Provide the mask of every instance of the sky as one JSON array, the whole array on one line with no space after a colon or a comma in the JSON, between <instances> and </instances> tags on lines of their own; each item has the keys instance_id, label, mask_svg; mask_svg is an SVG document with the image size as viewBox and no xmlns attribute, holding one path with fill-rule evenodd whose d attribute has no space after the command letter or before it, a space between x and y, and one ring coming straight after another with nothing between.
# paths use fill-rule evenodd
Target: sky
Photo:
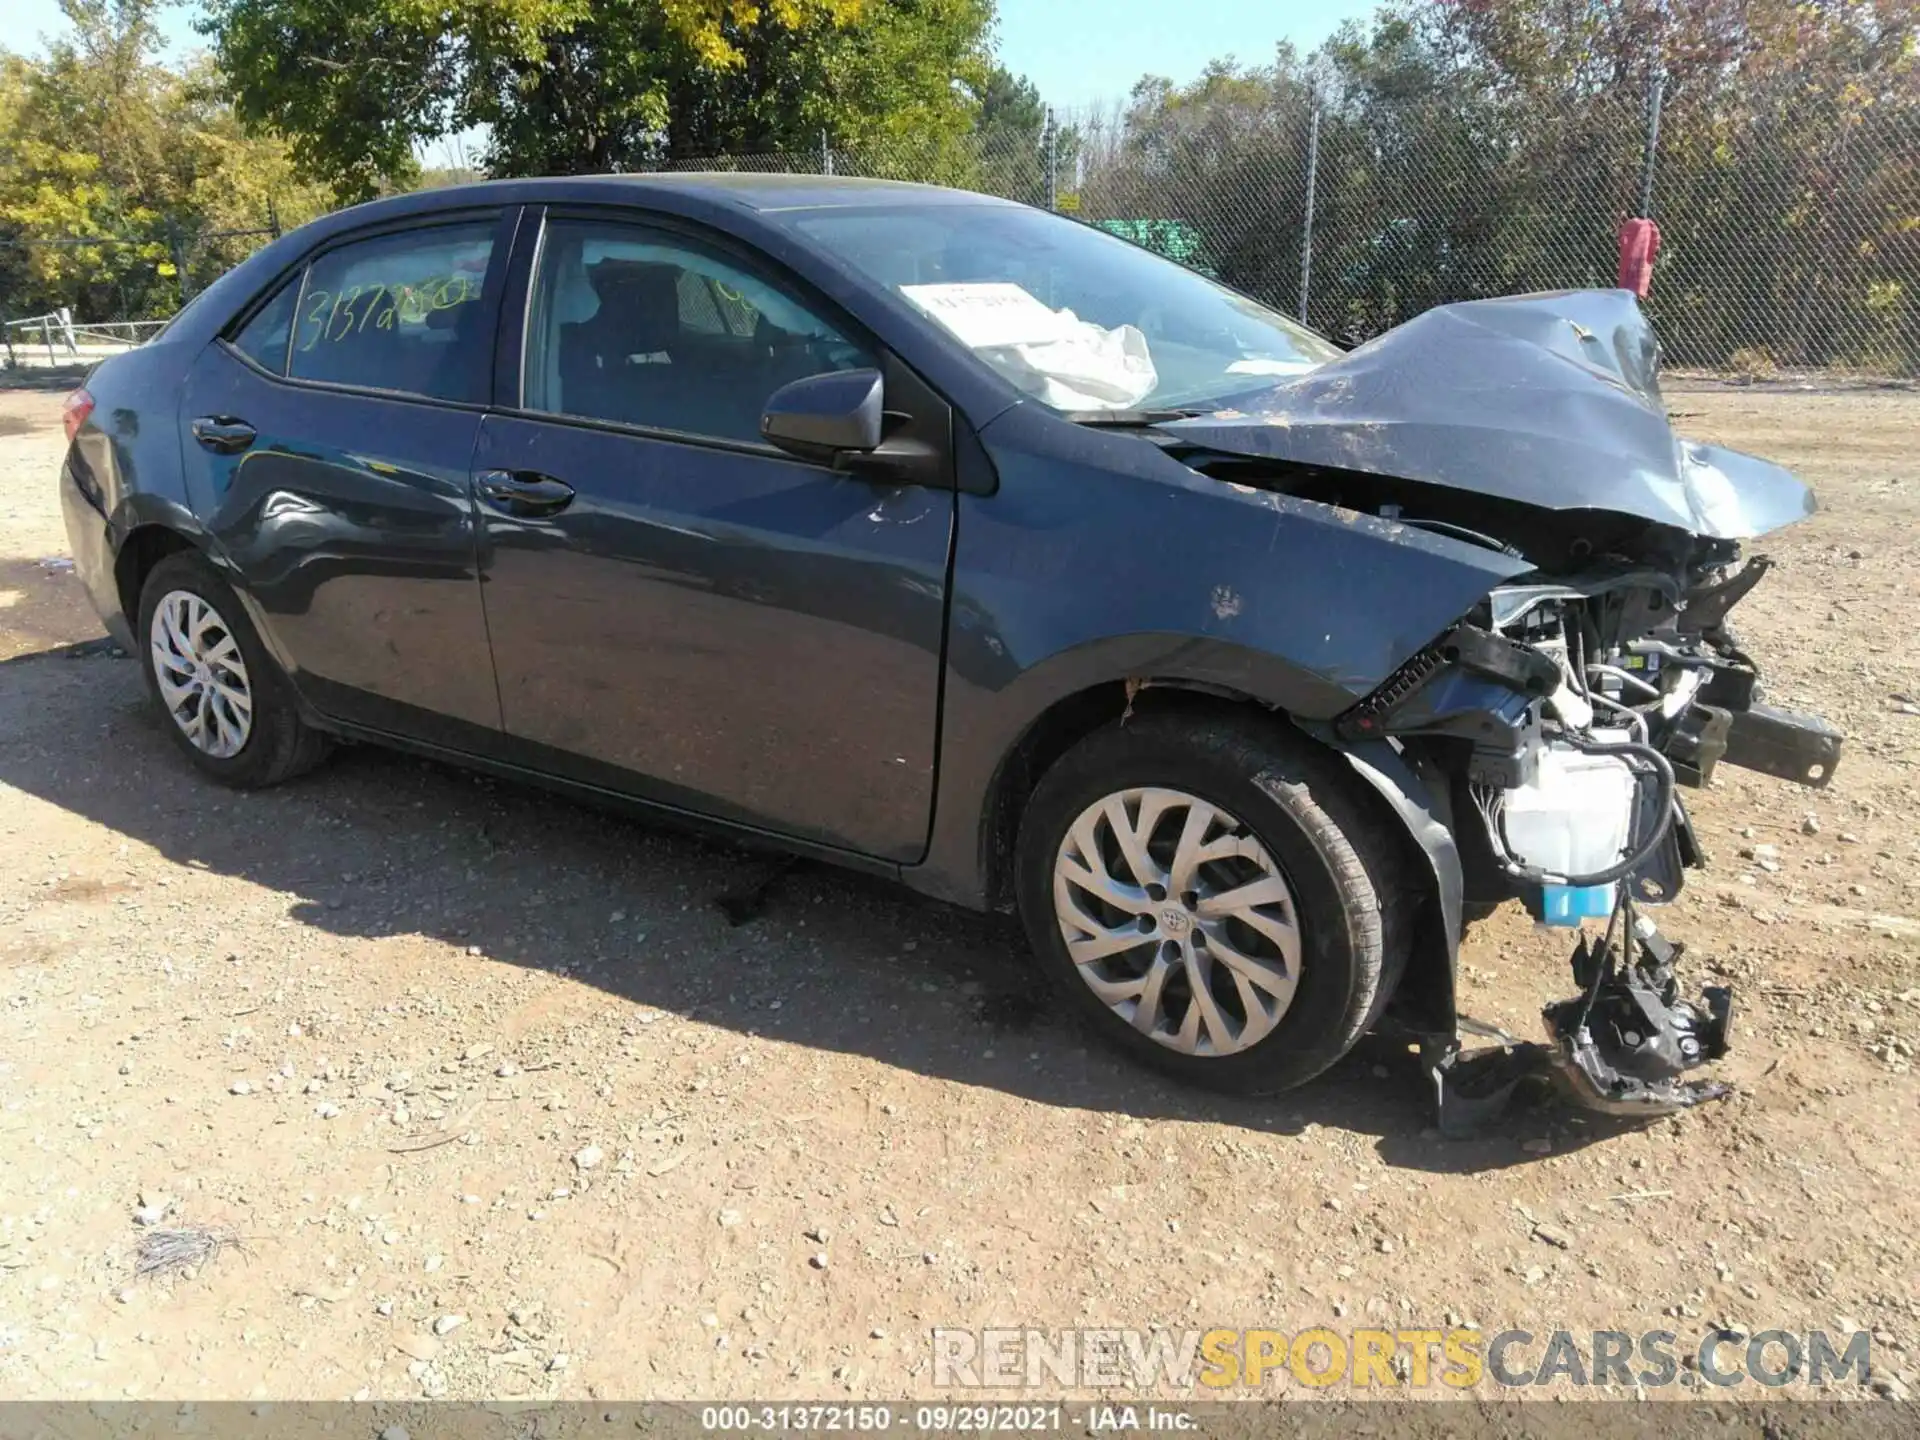
<instances>
[{"instance_id":1,"label":"sky","mask_svg":"<svg viewBox=\"0 0 1920 1440\"><path fill-rule=\"evenodd\" d=\"M1160 74L1182 83L1196 78L1208 61L1231 54L1245 64L1267 64L1280 40L1291 40L1303 53L1315 47L1347 18L1364 18L1376 8L1375 0L1000 0L998 34L1000 62L1008 69L1032 78L1046 102L1067 109L1122 99L1144 73Z\"/></svg>"},{"instance_id":2,"label":"sky","mask_svg":"<svg viewBox=\"0 0 1920 1440\"><path fill-rule=\"evenodd\" d=\"M65 31L66 24L56 0L8 0L7 7L9 18L0 33L0 45L19 53L34 54L45 53L42 38ZM197 48L202 42L192 30L191 21L198 7L170 6L161 13L160 23L174 51Z\"/></svg>"},{"instance_id":3,"label":"sky","mask_svg":"<svg viewBox=\"0 0 1920 1440\"><path fill-rule=\"evenodd\" d=\"M1374 7L1374 0L999 0L998 47L1002 65L1035 81L1045 101L1062 108L1077 108L1122 99L1143 73L1163 74L1180 83L1195 78L1210 59L1232 54L1244 63L1266 63L1279 40L1290 39L1304 52L1321 43L1344 19L1365 17ZM64 28L56 0L6 0L11 17L0 37L0 45L36 53L40 36ZM197 6L175 5L162 12L162 26L175 52L197 48L202 42L190 25Z\"/></svg>"}]
</instances>

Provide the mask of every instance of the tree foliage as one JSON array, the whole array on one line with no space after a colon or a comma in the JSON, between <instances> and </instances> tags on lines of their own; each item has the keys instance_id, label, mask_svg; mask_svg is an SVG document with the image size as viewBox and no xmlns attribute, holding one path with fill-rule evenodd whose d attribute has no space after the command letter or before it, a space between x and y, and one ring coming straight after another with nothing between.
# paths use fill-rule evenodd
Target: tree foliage
<instances>
[{"instance_id":1,"label":"tree foliage","mask_svg":"<svg viewBox=\"0 0 1920 1440\"><path fill-rule=\"evenodd\" d=\"M966 148L968 163L961 166L958 182L1032 205L1045 205L1048 198L1048 149L1051 142L1057 197L1070 196L1079 152L1080 137L1076 126L1058 123L1049 137L1050 111L1033 81L995 64L978 89L973 130Z\"/></svg>"},{"instance_id":2,"label":"tree foliage","mask_svg":"<svg viewBox=\"0 0 1920 1440\"><path fill-rule=\"evenodd\" d=\"M1618 224L1641 207L1650 86L1657 75L1665 89L1651 203L1665 240L1650 306L1675 358L1721 364L1745 348L1788 364L1920 365L1920 7L1903 0L1400 0L1363 25L1350 23L1310 57L1283 46L1268 66L1217 63L1186 86L1148 75L1115 121L1093 137L1085 198L1090 215L1160 219L1198 237L1204 261L1232 282L1292 308L1299 298L1311 116L1319 114L1309 314L1323 328L1359 339L1444 300L1613 281Z\"/></svg>"},{"instance_id":3,"label":"tree foliage","mask_svg":"<svg viewBox=\"0 0 1920 1440\"><path fill-rule=\"evenodd\" d=\"M250 123L286 137L304 172L331 184L343 199L412 179L418 147L440 137L484 126L490 138L485 162L494 175L629 170L701 155L798 150L908 138L931 145L965 134L972 122L972 90L986 78L989 0L446 0L211 0L205 25L240 112Z\"/></svg>"},{"instance_id":4,"label":"tree foliage","mask_svg":"<svg viewBox=\"0 0 1920 1440\"><path fill-rule=\"evenodd\" d=\"M33 314L65 303L87 318L167 314L179 301L178 258L213 275L246 251L244 244L203 240L212 232L268 226L271 216L293 225L318 212L321 196L294 180L283 146L247 135L219 95L216 75L203 61L177 70L155 62L154 0L62 0L70 31L55 39L44 60L0 54L0 311Z\"/></svg>"}]
</instances>

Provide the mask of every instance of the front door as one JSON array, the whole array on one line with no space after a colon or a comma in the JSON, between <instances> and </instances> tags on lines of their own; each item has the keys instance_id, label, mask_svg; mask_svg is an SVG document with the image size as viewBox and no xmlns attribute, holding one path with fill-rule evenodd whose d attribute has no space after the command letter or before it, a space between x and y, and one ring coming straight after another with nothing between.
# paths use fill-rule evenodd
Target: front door
<instances>
[{"instance_id":1,"label":"front door","mask_svg":"<svg viewBox=\"0 0 1920 1440\"><path fill-rule=\"evenodd\" d=\"M467 748L498 743L499 712L479 589L475 522L469 472L490 376L491 310L506 247L495 215L349 240L318 253L229 337L212 343L194 365L182 394L182 444L194 505L239 573L242 591L265 640L309 703L324 714L381 731Z\"/></svg>"},{"instance_id":2,"label":"front door","mask_svg":"<svg viewBox=\"0 0 1920 1440\"><path fill-rule=\"evenodd\" d=\"M810 374L879 364L871 348L759 263L701 240L613 221L551 219L542 242L528 310L521 411L486 417L473 463L483 525L483 588L505 730L533 765L668 804L890 860L916 860L924 850L931 814L946 574L954 510L953 490L858 479L781 454L757 438L762 402L779 385Z\"/></svg>"}]
</instances>

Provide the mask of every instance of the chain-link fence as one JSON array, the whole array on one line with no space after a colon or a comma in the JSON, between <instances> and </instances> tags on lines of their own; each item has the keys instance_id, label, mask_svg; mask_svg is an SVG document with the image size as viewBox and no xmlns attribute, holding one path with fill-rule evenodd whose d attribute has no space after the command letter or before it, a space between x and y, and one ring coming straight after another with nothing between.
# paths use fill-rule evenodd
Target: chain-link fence
<instances>
[{"instance_id":1,"label":"chain-link fence","mask_svg":"<svg viewBox=\"0 0 1920 1440\"><path fill-rule=\"evenodd\" d=\"M1322 100L1304 86L1271 92L1259 103L1057 115L1038 136L895 143L679 160L667 168L837 173L937 181L1060 209L1219 278L1349 343L1363 340L1441 302L1535 290L1614 285L1623 220L1650 214L1663 234L1647 306L1673 365L1763 373L1781 367L1920 374L1920 102L1861 106L1845 113L1810 86L1739 107L1664 103L1657 80L1646 93L1602 94L1576 107L1523 107L1442 94L1393 103Z\"/></svg>"},{"instance_id":2,"label":"chain-link fence","mask_svg":"<svg viewBox=\"0 0 1920 1440\"><path fill-rule=\"evenodd\" d=\"M1920 94L1782 83L1776 94L1666 99L1657 79L1646 89L1599 94L1576 105L1544 105L1441 90L1407 98L1320 96L1303 84L1278 84L1227 103L1142 104L1054 117L1037 133L998 132L871 144L679 160L666 168L857 174L961 186L1069 213L1229 283L1348 343L1363 340L1441 302L1527 291L1614 285L1621 222L1641 213L1656 219L1663 238L1647 304L1671 364L1761 374L1790 367L1920 375ZM0 234L0 319L64 307L85 322L162 317L278 230L41 239ZM16 279L35 246L70 258L61 292L28 306Z\"/></svg>"},{"instance_id":3,"label":"chain-link fence","mask_svg":"<svg viewBox=\"0 0 1920 1440\"><path fill-rule=\"evenodd\" d=\"M197 292L282 231L276 215L263 227L206 230L164 222L139 235L38 235L0 232L0 364L66 364L87 361L143 340Z\"/></svg>"}]
</instances>

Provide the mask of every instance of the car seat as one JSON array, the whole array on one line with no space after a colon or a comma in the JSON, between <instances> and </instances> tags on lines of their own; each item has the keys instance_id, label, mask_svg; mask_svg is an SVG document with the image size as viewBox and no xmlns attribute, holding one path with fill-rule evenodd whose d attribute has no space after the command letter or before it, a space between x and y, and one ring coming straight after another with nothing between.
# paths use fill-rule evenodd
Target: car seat
<instances>
[{"instance_id":1,"label":"car seat","mask_svg":"<svg viewBox=\"0 0 1920 1440\"><path fill-rule=\"evenodd\" d=\"M565 412L639 424L672 424L673 376L674 348L680 337L676 268L665 264L608 258L587 266L587 277L598 303L591 317L559 326L561 405Z\"/></svg>"}]
</instances>

